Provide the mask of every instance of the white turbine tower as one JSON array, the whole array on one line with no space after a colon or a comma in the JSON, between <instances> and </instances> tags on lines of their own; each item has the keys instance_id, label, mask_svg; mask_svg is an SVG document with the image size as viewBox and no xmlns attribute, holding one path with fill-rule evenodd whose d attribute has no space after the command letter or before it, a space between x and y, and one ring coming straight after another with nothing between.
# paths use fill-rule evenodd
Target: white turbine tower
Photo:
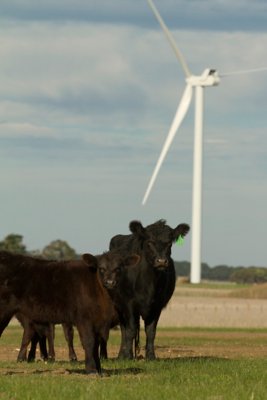
<instances>
[{"instance_id":1,"label":"white turbine tower","mask_svg":"<svg viewBox=\"0 0 267 400\"><path fill-rule=\"evenodd\" d=\"M194 144L193 188L192 209L192 235L191 258L191 270L190 281L193 283L199 283L201 278L201 225L202 203L202 160L203 138L203 106L204 88L218 85L220 81L218 74L215 69L205 69L203 73L198 76L192 75L180 51L176 45L173 37L161 17L152 0L147 0L151 8L168 39L184 71L186 83L185 89L170 129L158 160L142 202L143 206L147 200L158 173L174 137L188 110L191 102L193 92L195 89L195 121Z\"/></svg>"}]
</instances>

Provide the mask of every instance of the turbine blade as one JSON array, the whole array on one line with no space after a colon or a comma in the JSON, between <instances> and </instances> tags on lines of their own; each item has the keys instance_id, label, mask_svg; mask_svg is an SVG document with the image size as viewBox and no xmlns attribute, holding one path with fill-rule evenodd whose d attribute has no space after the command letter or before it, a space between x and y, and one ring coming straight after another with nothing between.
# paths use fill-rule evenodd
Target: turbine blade
<instances>
[{"instance_id":1,"label":"turbine blade","mask_svg":"<svg viewBox=\"0 0 267 400\"><path fill-rule=\"evenodd\" d=\"M143 199L142 202L143 206L145 204L148 198L150 193L159 171L174 137L186 114L188 110L192 97L192 92L193 90L191 85L187 84L180 102L179 104L174 118L170 129L164 144L158 160Z\"/></svg>"},{"instance_id":2,"label":"turbine blade","mask_svg":"<svg viewBox=\"0 0 267 400\"><path fill-rule=\"evenodd\" d=\"M187 78L191 76L192 75L184 58L182 54L177 46L173 37L162 18L154 4L152 0L147 0L148 3L165 34L178 59Z\"/></svg>"},{"instance_id":3,"label":"turbine blade","mask_svg":"<svg viewBox=\"0 0 267 400\"><path fill-rule=\"evenodd\" d=\"M261 68L257 68L245 70L233 71L226 73L220 74L221 77L227 77L233 75L246 74L250 73L263 72L267 71L267 67L259 67Z\"/></svg>"}]
</instances>

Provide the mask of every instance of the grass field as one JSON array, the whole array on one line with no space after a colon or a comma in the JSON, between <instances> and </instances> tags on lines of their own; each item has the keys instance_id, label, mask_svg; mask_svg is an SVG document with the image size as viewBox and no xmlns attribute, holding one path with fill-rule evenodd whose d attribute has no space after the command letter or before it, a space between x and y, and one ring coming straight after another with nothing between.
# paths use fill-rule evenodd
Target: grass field
<instances>
[{"instance_id":1,"label":"grass field","mask_svg":"<svg viewBox=\"0 0 267 400\"><path fill-rule=\"evenodd\" d=\"M144 349L142 346L139 359L134 361L116 361L120 339L120 333L114 329L111 333L108 348L110 359L102 362L103 376L87 376L84 372L84 354L76 334L75 342L79 363L68 363L67 349L61 326L56 327L56 363L46 363L39 361L29 364L16 362L22 331L20 325L10 325L4 332L0 341L0 399L20 400L59 399L72 399L144 400L186 399L191 400L259 400L267 400L267 328L239 327L160 327L157 332L156 345L157 360L149 363L143 359ZM208 296L212 305L218 297L218 292L213 296ZM141 346L144 345L144 332L141 331ZM199 296L191 296L199 303ZM174 297L180 299L179 295Z\"/></svg>"},{"instance_id":2,"label":"grass field","mask_svg":"<svg viewBox=\"0 0 267 400\"><path fill-rule=\"evenodd\" d=\"M156 350L159 360L148 362L141 358L135 361L119 361L115 359L118 349L120 336L118 331L112 331L109 343L110 360L102 362L103 377L92 377L84 375L84 354L77 339L75 344L80 362L70 364L67 360L67 350L61 327L56 328L56 351L57 361L53 363L46 363L39 361L29 364L16 362L17 351L22 332L20 326L10 326L4 333L0 343L0 399L31 399L35 400L51 398L58 399L128 399L200 399L218 400L227 399L267 399L267 329L233 329L173 328L159 329L156 344ZM142 331L141 343L144 343L144 335ZM145 352L142 347L141 353Z\"/></svg>"}]
</instances>

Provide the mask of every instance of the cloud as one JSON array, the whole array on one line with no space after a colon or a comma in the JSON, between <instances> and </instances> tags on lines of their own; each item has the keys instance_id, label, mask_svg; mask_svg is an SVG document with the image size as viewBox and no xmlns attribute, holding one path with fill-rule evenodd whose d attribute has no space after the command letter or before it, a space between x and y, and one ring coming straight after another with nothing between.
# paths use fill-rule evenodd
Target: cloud
<instances>
[{"instance_id":1,"label":"cloud","mask_svg":"<svg viewBox=\"0 0 267 400\"><path fill-rule=\"evenodd\" d=\"M26 137L25 145L29 144L29 138L44 137L55 140L55 149L59 140L66 141L67 147L77 140L81 149L86 141L97 146L109 143L115 154L116 147L135 148L138 160L146 154L146 160L153 164L169 128L185 84L181 69L161 32L106 25L92 26L81 24L54 25L46 22L41 24L34 23L11 26L0 33L5 44L0 50L2 62L0 67L1 99L0 128L0 136L9 136L9 138ZM236 144L243 136L238 127L249 125L245 116L259 114L259 124L264 114L264 89L267 79L266 73L223 79L219 87L206 89L205 130L209 144L229 143L233 145L233 129L225 126L234 125ZM264 64L264 54L261 50L267 40L267 35L252 33L214 33L211 37L208 31L197 32L173 31L175 38L180 43L193 72L200 73L208 66L217 66L219 71L249 68ZM191 147L193 126L193 105L174 144L174 154L180 147L187 153ZM253 137L256 143L258 135L255 129ZM36 139L34 147L39 146ZM48 146L41 146L43 150Z\"/></svg>"},{"instance_id":2,"label":"cloud","mask_svg":"<svg viewBox=\"0 0 267 400\"><path fill-rule=\"evenodd\" d=\"M126 25L140 26L150 28L155 28L156 24L148 5L145 0L132 2L126 2L122 0L100 0L96 3L91 0L78 0L74 2L70 0L59 0L56 2L50 0L40 3L33 0L3 0L1 3L1 18L12 20L33 21L74 21L78 22L85 21L91 23L111 23L115 25ZM171 0L166 0L163 5L159 1L155 1L155 3L171 28L188 29L203 29L232 31L243 30L266 31L265 17L267 9L266 2L258 0L252 2L248 0L230 1L212 0L192 0L188 1L184 0L177 1Z\"/></svg>"},{"instance_id":3,"label":"cloud","mask_svg":"<svg viewBox=\"0 0 267 400\"><path fill-rule=\"evenodd\" d=\"M0 122L0 137L16 138L23 137L37 138L44 137L55 137L55 133L51 128L47 126L43 126L26 122L16 123L17 122L11 123L7 122L3 121L4 122Z\"/></svg>"}]
</instances>

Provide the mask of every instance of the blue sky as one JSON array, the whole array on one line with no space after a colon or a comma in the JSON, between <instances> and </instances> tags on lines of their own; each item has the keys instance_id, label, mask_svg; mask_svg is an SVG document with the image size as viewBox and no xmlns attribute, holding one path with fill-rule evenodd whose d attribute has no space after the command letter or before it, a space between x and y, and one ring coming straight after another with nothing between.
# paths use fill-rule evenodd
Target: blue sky
<instances>
[{"instance_id":1,"label":"blue sky","mask_svg":"<svg viewBox=\"0 0 267 400\"><path fill-rule=\"evenodd\" d=\"M141 201L184 88L183 72L159 27L145 0L127 1L56 1L48 0L42 4L33 0L7 0L1 2L0 29L0 131L1 239L10 233L21 233L29 250L41 249L54 239L65 239L79 252L101 253L107 250L110 238L116 233L128 233L129 222L134 218L146 225L164 217L172 228L182 221L191 224L193 130L193 104L167 156L147 204L142 206ZM266 103L267 71L222 78L220 86L205 90L204 170L202 260L212 266L217 264L267 266L266 249L267 160ZM155 0L156 5L170 28L193 73L200 74L206 67L215 68L221 73L267 66L267 3L263 1L240 1L202 0L195 1ZM190 260L190 233L182 248L173 246L173 257L177 260Z\"/></svg>"}]
</instances>

